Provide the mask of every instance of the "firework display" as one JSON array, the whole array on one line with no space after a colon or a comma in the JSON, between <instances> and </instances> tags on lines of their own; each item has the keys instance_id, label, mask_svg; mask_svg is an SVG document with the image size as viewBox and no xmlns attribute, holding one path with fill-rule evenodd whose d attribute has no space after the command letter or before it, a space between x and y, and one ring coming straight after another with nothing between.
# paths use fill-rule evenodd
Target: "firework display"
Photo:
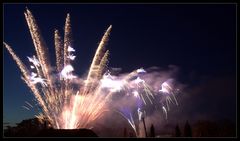
<instances>
[{"instance_id":1,"label":"firework display","mask_svg":"<svg viewBox=\"0 0 240 141\"><path fill-rule=\"evenodd\" d=\"M112 26L110 25L103 36L96 51L90 66L86 77L80 77L74 72L74 68L71 63L77 58L76 54L77 50L73 46L71 37L72 35L72 31L70 21L70 14L67 14L64 31L64 37L62 39L58 30L55 30L54 35L54 40L56 59L56 64L50 64L50 59L48 50L36 21L34 17L30 11L27 8L24 13L35 48L36 54L31 57L27 57L31 65L28 68L19 57L15 53L8 43L3 42L4 46L17 64L22 74L22 79L30 89L36 100L40 108L36 116L40 121L48 121L53 128L60 129L91 128L93 122L103 115L106 111L115 111L125 118L135 132L136 136L140 136L140 124L148 114L148 112L145 107L149 105L158 105L157 110L162 110L164 118L167 118L168 111L170 110L170 104L179 105L175 96L180 91L174 88L173 83L173 79L170 78L163 82L158 82L157 85L152 86L153 81L156 81L148 77L148 71L142 68L134 70L133 72L126 74L112 74L112 72L108 70L108 63L109 51L105 47L108 41ZM34 106L26 101L26 105L22 107L28 110ZM124 105L119 102L119 98L114 97L120 97L125 98L125 104ZM138 116L134 118L134 112Z\"/></svg>"}]
</instances>

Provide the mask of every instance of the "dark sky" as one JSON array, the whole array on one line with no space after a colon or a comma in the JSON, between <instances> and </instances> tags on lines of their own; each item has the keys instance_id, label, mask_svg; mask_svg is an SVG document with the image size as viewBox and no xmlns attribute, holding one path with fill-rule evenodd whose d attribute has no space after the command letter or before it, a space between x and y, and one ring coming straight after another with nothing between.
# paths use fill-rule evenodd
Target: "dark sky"
<instances>
[{"instance_id":1,"label":"dark sky","mask_svg":"<svg viewBox=\"0 0 240 141\"><path fill-rule=\"evenodd\" d=\"M113 27L107 47L110 51L110 61L109 66L122 68L122 72L128 72L141 67L148 68L154 66L166 68L170 65L178 66L179 70L179 75L176 79L187 86L180 101L182 105L179 110L183 119L199 119L203 118L207 119L224 118L235 120L236 112L236 5L229 4L146 4L55 4L4 4L4 32L3 34L5 42L12 46L18 56L28 65L28 61L26 56L31 56L35 54L34 48L24 15L26 5L35 17L50 51L52 53L51 58L54 58L53 33L55 28L59 29L63 36L63 29L67 13L70 13L72 23L74 47L77 52L77 58L74 64L76 70L75 72L79 75L86 73L98 44L105 30L111 24ZM35 111L27 111L21 107L25 101L30 101L34 99L30 91L20 78L21 74L15 63L7 51L4 48L4 72L3 121L13 123L18 122L26 118L33 117Z\"/></svg>"}]
</instances>

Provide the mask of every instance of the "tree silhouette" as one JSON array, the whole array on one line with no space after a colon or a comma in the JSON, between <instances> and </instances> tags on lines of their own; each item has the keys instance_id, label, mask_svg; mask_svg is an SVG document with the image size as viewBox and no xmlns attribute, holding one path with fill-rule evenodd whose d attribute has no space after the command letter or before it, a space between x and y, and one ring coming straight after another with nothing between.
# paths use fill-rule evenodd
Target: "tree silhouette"
<instances>
[{"instance_id":1,"label":"tree silhouette","mask_svg":"<svg viewBox=\"0 0 240 141\"><path fill-rule=\"evenodd\" d=\"M155 137L155 130L153 124L151 124L150 133L150 137Z\"/></svg>"},{"instance_id":2,"label":"tree silhouette","mask_svg":"<svg viewBox=\"0 0 240 141\"><path fill-rule=\"evenodd\" d=\"M178 124L177 124L175 128L175 137L180 137L181 136L181 132L179 127Z\"/></svg>"},{"instance_id":3,"label":"tree silhouette","mask_svg":"<svg viewBox=\"0 0 240 141\"><path fill-rule=\"evenodd\" d=\"M187 137L192 137L192 130L190 125L187 120L184 128L184 136Z\"/></svg>"},{"instance_id":4,"label":"tree silhouette","mask_svg":"<svg viewBox=\"0 0 240 141\"><path fill-rule=\"evenodd\" d=\"M144 127L145 133L145 137L147 137L147 133L145 121L144 117L142 117L142 119Z\"/></svg>"},{"instance_id":5,"label":"tree silhouette","mask_svg":"<svg viewBox=\"0 0 240 141\"><path fill-rule=\"evenodd\" d=\"M127 130L125 126L124 131L124 137L127 137Z\"/></svg>"},{"instance_id":6,"label":"tree silhouette","mask_svg":"<svg viewBox=\"0 0 240 141\"><path fill-rule=\"evenodd\" d=\"M18 126L14 127L9 127L4 131L4 135L7 136L21 137L26 136L31 137L29 136L34 136L42 129L42 125L37 118L32 118L34 119L28 119L24 120L19 123L15 124Z\"/></svg>"}]
</instances>

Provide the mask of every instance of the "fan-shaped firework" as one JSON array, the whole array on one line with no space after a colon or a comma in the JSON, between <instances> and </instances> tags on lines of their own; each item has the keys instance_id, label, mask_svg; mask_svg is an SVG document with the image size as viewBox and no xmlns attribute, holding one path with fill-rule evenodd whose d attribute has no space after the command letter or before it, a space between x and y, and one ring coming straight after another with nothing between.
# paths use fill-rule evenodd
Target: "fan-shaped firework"
<instances>
[{"instance_id":1,"label":"fan-shaped firework","mask_svg":"<svg viewBox=\"0 0 240 141\"><path fill-rule=\"evenodd\" d=\"M119 112L128 121L135 131L136 135L138 134L131 111L125 109L132 109L127 105L115 106L118 100L111 99L116 95L122 95L129 97L126 102L131 104L135 102L135 106L134 110L138 111L138 121L141 121L148 111L144 111L144 106L149 105L159 104L167 117L167 112L169 109L169 103L172 102L178 104L174 94L176 93L169 82L166 81L154 89L147 83L145 79L147 72L142 68L134 71L126 75L120 75L116 76L112 75L110 71L107 71L107 65L109 53L105 48L112 26L110 25L106 31L97 49L91 64L86 78L80 78L73 73L74 69L70 62L75 60L76 56L74 53L76 52L72 45L71 35L70 16L71 15L67 14L64 31L64 38L62 39L58 30L55 30L54 35L55 42L56 64L55 70L53 70L49 60L48 51L37 24L31 12L27 9L24 13L35 48L36 52L36 56L31 57L27 57L30 63L31 63L30 68L26 67L8 44L4 42L4 45L16 62L22 73L22 78L34 95L41 109L38 115L35 115L41 120L47 120L53 128L61 129L90 128L91 123L107 111L111 110ZM30 103L26 102L27 106L22 106L27 109L34 107Z\"/></svg>"}]
</instances>

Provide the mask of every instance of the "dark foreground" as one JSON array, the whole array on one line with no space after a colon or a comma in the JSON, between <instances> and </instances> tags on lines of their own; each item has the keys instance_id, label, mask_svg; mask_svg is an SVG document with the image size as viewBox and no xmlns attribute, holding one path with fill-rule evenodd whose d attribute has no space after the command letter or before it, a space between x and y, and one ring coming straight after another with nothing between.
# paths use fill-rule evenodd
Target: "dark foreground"
<instances>
[{"instance_id":1,"label":"dark foreground","mask_svg":"<svg viewBox=\"0 0 240 141\"><path fill-rule=\"evenodd\" d=\"M86 129L74 129L70 130L66 129L44 129L34 134L28 133L30 134L24 133L26 134L5 134L6 137L19 137L23 136L28 137L98 137L96 133L95 134L92 130Z\"/></svg>"},{"instance_id":2,"label":"dark foreground","mask_svg":"<svg viewBox=\"0 0 240 141\"><path fill-rule=\"evenodd\" d=\"M47 130L42 130L38 135L38 136L51 137L98 137L92 130L86 129L75 129L71 130L63 129L49 129Z\"/></svg>"}]
</instances>

